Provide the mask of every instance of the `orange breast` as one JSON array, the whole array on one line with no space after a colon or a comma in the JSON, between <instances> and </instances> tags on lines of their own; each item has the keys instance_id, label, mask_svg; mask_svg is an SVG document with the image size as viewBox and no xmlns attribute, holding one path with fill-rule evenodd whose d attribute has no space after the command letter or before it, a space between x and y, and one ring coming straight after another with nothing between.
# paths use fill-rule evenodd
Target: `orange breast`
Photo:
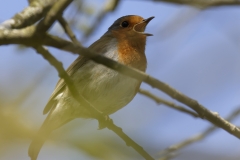
<instances>
[{"instance_id":1,"label":"orange breast","mask_svg":"<svg viewBox=\"0 0 240 160\"><path fill-rule=\"evenodd\" d=\"M132 39L126 40L128 39L119 39L118 42L118 50L119 62L125 64L125 65L133 67L142 71L145 71L147 63L146 58L144 51L145 49L145 43L146 39L135 39L137 40Z\"/></svg>"}]
</instances>

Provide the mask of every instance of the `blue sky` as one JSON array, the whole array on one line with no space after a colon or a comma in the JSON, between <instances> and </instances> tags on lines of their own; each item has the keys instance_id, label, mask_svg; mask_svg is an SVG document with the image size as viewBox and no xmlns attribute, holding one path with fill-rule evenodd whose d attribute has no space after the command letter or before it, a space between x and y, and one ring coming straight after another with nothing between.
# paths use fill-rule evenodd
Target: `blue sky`
<instances>
[{"instance_id":1,"label":"blue sky","mask_svg":"<svg viewBox=\"0 0 240 160\"><path fill-rule=\"evenodd\" d=\"M210 8L202 11L188 6L172 5L164 3L157 3L150 1L127 1L122 1L117 9L106 17L91 37L84 44L86 47L95 41L104 33L114 20L122 16L131 14L140 15L146 18L151 16L155 16L147 28L147 31L154 34L154 37L149 37L147 42L146 53L148 60L148 66L147 73L170 85L188 96L197 100L207 108L218 113L223 117L228 115L234 108L240 104L239 96L240 94L240 56L239 52L240 36L239 30L240 26L240 22L237 21L240 17L239 7L220 7ZM116 113L111 116L116 124L122 127L125 132L155 156L157 152L171 145L179 142L191 136L199 133L210 125L207 121L196 119L163 106L156 103L141 95L137 95L131 103ZM36 74L47 68L50 72L38 88L25 104L27 109L31 110L32 114L29 119L34 117L33 122L40 126L45 117L42 115L42 111L58 79L57 73L53 68L49 67L48 63L38 55L31 49L19 52L16 46L0 46L0 83L1 93L10 100L20 95L14 90L20 90L27 86L34 78ZM184 157L194 152L214 154L219 155L226 159L229 154L229 159L233 159L239 156L240 145L238 139L220 129L205 140L187 147L176 160L185 159ZM57 159L65 159L71 156L73 160L81 156L87 156L74 150L66 149L63 144L56 148L49 145L44 146L40 154L39 160L51 157ZM28 5L26 1L8 0L3 3L0 7L0 22L8 19ZM53 54L67 66L76 58L73 55L58 51L53 49ZM8 154L1 155L0 159L12 159L15 155L19 159L26 159L28 143L14 155ZM163 97L169 100L176 102L161 92L152 88L146 84L142 84L142 88L147 89L159 96ZM92 127L88 132L95 132L97 124L95 121L91 122L85 122ZM110 137L119 138L107 130L96 132L95 134L109 134ZM233 122L237 125L240 123L239 118ZM59 154L51 155L52 151ZM40 93L40 98L34 97ZM30 104L35 104L29 108ZM83 132L78 130L76 133ZM33 103L37 100L38 103Z\"/></svg>"}]
</instances>

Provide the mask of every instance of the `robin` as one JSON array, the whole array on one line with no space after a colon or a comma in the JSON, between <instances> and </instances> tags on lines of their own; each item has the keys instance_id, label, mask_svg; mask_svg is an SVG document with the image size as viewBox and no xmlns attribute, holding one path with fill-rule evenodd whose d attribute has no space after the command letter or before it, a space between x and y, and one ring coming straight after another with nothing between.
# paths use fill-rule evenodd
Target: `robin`
<instances>
[{"instance_id":1,"label":"robin","mask_svg":"<svg viewBox=\"0 0 240 160\"><path fill-rule=\"evenodd\" d=\"M67 72L74 82L77 89L82 96L96 108L104 114L109 115L120 109L129 103L135 96L140 86L141 81L121 74L101 64L96 63L87 57L80 56L68 67ZM152 17L145 19L136 15L127 15L118 19L109 27L107 32L98 40L91 45L89 49L105 56L125 65L138 69L145 72L147 64L145 53L146 40L147 36L152 36L152 34L146 33L144 31L147 25L154 17ZM92 118L91 113L75 100L71 95L63 79L60 79L57 84L43 112L43 114L49 113L35 138L30 145L28 153L32 160L36 160L40 150L47 136L55 129L76 118Z\"/></svg>"}]
</instances>

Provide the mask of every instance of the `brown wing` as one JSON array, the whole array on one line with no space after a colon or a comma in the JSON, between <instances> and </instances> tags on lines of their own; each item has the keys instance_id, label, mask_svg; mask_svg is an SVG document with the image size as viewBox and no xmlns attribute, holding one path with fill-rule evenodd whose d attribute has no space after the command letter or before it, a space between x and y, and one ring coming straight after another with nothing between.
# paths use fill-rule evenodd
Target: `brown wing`
<instances>
[{"instance_id":1,"label":"brown wing","mask_svg":"<svg viewBox=\"0 0 240 160\"><path fill-rule=\"evenodd\" d=\"M48 102L43 111L43 114L45 114L49 112L51 108L55 105L56 101L55 102L54 98L65 89L66 85L66 84L63 79L59 79L59 80ZM94 51L96 51L100 54L106 52L107 45L106 41L107 43L111 37L105 36L102 37L91 45L89 48L90 49ZM79 56L69 67L66 71L67 72L69 76L71 76L80 68L90 59L82 56Z\"/></svg>"}]
</instances>

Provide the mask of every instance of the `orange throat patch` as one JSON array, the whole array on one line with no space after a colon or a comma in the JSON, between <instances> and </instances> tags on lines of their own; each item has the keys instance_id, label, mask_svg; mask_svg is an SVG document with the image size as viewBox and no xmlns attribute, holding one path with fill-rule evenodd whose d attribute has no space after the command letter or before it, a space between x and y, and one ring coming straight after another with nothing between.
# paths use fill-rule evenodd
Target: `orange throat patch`
<instances>
[{"instance_id":1,"label":"orange throat patch","mask_svg":"<svg viewBox=\"0 0 240 160\"><path fill-rule=\"evenodd\" d=\"M142 38L128 39L128 40L123 38L119 39L118 42L118 50L119 62L125 64L125 65L133 67L142 71L144 71L146 70L147 62L145 54L145 50L146 38L144 37L140 37Z\"/></svg>"}]
</instances>

